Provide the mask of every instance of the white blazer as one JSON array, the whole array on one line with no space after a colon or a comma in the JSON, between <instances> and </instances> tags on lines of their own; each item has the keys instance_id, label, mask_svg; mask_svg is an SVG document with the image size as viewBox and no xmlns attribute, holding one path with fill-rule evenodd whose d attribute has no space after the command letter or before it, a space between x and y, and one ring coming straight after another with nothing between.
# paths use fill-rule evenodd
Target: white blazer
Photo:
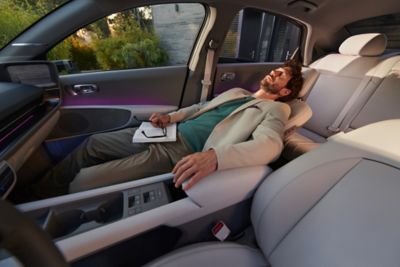
<instances>
[{"instance_id":1,"label":"white blazer","mask_svg":"<svg viewBox=\"0 0 400 267\"><path fill-rule=\"evenodd\" d=\"M283 139L284 127L290 115L290 106L284 103L271 100L257 99L257 98L240 106L218 124L215 127L206 141L203 151L213 148L216 152L218 163L218 170L247 166L258 165L264 165L276 159L280 154L283 148ZM196 104L189 107L183 108L175 112L170 113L172 123L194 118L228 101L241 98L252 95L249 91L239 88L233 88L221 94L212 100L203 104Z\"/></svg>"}]
</instances>

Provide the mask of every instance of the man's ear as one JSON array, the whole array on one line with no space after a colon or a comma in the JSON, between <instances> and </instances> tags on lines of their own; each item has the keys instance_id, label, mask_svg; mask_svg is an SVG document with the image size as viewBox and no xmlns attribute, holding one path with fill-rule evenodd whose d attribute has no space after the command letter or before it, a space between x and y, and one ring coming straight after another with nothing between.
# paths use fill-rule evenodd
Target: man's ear
<instances>
[{"instance_id":1,"label":"man's ear","mask_svg":"<svg viewBox=\"0 0 400 267\"><path fill-rule=\"evenodd\" d=\"M291 94L292 90L285 87L286 88L282 88L279 92L279 95L282 97L286 96Z\"/></svg>"}]
</instances>

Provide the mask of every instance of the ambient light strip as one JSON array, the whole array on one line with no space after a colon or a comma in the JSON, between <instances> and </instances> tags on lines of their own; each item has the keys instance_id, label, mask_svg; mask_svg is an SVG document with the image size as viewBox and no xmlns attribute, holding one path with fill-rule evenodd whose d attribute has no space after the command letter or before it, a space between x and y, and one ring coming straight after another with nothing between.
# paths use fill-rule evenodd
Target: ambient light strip
<instances>
[{"instance_id":1,"label":"ambient light strip","mask_svg":"<svg viewBox=\"0 0 400 267\"><path fill-rule=\"evenodd\" d=\"M4 136L0 139L0 144L5 140L19 129L24 125L30 120L34 117L34 115L30 115L29 117L24 120L18 125Z\"/></svg>"}]
</instances>

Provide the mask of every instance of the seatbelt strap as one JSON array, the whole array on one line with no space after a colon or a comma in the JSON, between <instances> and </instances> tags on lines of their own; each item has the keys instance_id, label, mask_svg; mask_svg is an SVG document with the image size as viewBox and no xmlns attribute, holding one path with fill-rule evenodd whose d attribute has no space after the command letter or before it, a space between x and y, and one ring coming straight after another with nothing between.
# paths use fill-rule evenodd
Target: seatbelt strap
<instances>
[{"instance_id":1,"label":"seatbelt strap","mask_svg":"<svg viewBox=\"0 0 400 267\"><path fill-rule=\"evenodd\" d=\"M203 103L207 101L207 98L212 84L211 80L213 65L215 53L217 46L216 42L214 40L210 40L207 52L206 65L205 63L204 77L202 81L202 89L201 93L200 102Z\"/></svg>"},{"instance_id":2,"label":"seatbelt strap","mask_svg":"<svg viewBox=\"0 0 400 267\"><path fill-rule=\"evenodd\" d=\"M360 84L351 96L333 123L329 126L327 128L330 132L335 133L339 132L340 130L340 126L347 114L350 109L354 104L361 94L364 88L368 85L372 78L369 76L368 78L364 78Z\"/></svg>"}]
</instances>

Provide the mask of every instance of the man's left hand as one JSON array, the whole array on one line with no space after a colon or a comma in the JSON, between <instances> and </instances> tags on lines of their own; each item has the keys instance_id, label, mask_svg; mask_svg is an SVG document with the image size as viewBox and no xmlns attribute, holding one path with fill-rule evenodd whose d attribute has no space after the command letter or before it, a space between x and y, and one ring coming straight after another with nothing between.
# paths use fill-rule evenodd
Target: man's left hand
<instances>
[{"instance_id":1,"label":"man's left hand","mask_svg":"<svg viewBox=\"0 0 400 267\"><path fill-rule=\"evenodd\" d=\"M216 171L217 167L217 159L215 151L211 148L210 150L191 154L181 159L175 166L172 171L174 175L174 179L175 187L179 187L185 180L190 179L183 189L184 191L189 189L200 180L206 176Z\"/></svg>"}]
</instances>

